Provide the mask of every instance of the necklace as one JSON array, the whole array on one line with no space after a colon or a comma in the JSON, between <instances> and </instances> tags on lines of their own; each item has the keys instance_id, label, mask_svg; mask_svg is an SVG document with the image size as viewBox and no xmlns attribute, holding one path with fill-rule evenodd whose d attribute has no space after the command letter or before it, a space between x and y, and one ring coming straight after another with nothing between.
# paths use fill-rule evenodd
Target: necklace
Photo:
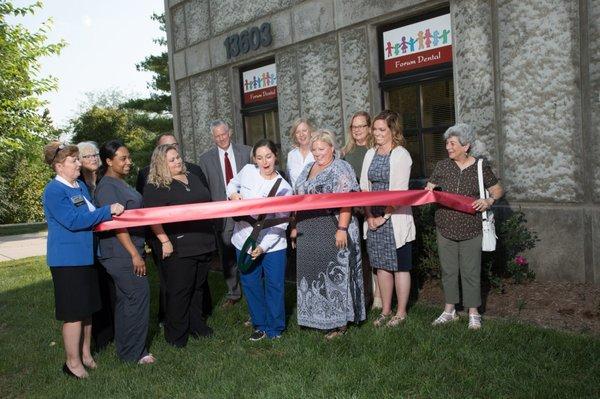
<instances>
[{"instance_id":1,"label":"necklace","mask_svg":"<svg viewBox=\"0 0 600 399\"><path fill-rule=\"evenodd\" d=\"M189 181L188 184L184 183L183 181L176 178L173 179L175 180L182 184L187 192L190 192L191 191L189 187Z\"/></svg>"}]
</instances>

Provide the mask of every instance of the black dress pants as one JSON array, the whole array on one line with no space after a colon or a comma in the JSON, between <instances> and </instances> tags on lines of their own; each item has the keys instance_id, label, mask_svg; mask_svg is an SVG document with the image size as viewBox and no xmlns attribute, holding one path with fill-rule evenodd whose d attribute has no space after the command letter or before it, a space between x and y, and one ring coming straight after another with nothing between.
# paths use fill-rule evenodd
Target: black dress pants
<instances>
[{"instance_id":1,"label":"black dress pants","mask_svg":"<svg viewBox=\"0 0 600 399\"><path fill-rule=\"evenodd\" d=\"M190 335L195 336L203 336L208 327L205 322L204 312L203 308L206 283L210 265L211 253L188 257L179 257L176 251L170 256L162 260L162 264L166 277L166 321L164 331L166 340L169 344L179 347L185 346Z\"/></svg>"},{"instance_id":2,"label":"black dress pants","mask_svg":"<svg viewBox=\"0 0 600 399\"><path fill-rule=\"evenodd\" d=\"M158 297L158 322L162 323L166 320L167 298L167 273L165 272L165 268L163 264L162 253L162 245L160 241L155 238L152 238L147 240L147 241L152 249L152 259L158 272L158 280L159 284ZM202 313L205 318L212 314L212 297L210 294L210 288L208 285L208 279L205 280L202 301Z\"/></svg>"}]
</instances>

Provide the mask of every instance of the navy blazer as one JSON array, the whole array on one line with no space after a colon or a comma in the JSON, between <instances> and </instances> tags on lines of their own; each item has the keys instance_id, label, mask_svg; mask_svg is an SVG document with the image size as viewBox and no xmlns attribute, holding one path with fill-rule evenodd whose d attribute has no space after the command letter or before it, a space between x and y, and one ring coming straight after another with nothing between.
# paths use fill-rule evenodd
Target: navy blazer
<instances>
[{"instance_id":1,"label":"navy blazer","mask_svg":"<svg viewBox=\"0 0 600 399\"><path fill-rule=\"evenodd\" d=\"M101 222L112 219L110 205L100 207L91 213L83 197L92 202L87 187L79 181L79 188L72 188L53 178L46 186L43 195L43 205L48 228L47 251L47 263L50 267L71 266L85 266L94 264L93 227Z\"/></svg>"}]
</instances>

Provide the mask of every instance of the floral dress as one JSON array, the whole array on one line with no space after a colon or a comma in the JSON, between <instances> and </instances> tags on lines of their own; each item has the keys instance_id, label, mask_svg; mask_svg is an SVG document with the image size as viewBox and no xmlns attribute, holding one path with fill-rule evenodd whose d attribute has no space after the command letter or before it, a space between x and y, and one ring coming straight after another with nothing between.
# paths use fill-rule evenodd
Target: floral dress
<instances>
[{"instance_id":1,"label":"floral dress","mask_svg":"<svg viewBox=\"0 0 600 399\"><path fill-rule=\"evenodd\" d=\"M366 318L359 230L356 218L352 216L351 222L348 227L348 246L339 250L335 245L335 237L338 223L339 209L304 211L297 214L297 309L298 325L326 330L342 327L349 322L359 322ZM355 174L351 166L343 160L335 159L330 165L313 178L307 178L314 163L307 165L296 182L296 194L314 194L359 191Z\"/></svg>"}]
</instances>

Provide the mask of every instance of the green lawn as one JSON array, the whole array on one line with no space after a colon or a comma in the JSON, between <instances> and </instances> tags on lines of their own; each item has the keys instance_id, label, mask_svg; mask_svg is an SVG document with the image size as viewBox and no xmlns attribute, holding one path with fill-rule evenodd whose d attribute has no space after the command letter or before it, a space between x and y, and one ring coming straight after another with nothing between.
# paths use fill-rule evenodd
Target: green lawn
<instances>
[{"instance_id":1,"label":"green lawn","mask_svg":"<svg viewBox=\"0 0 600 399\"><path fill-rule=\"evenodd\" d=\"M150 367L124 364L116 358L113 346L97 357L99 367L87 381L77 381L63 376L60 370L63 360L60 325L53 317L52 283L43 258L30 259L0 263L0 397L107 397L284 398L369 398L526 397L547 398L600 397L600 339L589 336L552 331L505 321L487 321L480 332L469 332L464 321L445 328L431 328L430 323L440 310L417 305L412 308L407 323L398 329L376 329L369 323L350 329L347 335L333 342L325 342L320 332L297 328L294 311L295 295L294 286L290 285L287 294L289 328L281 340L252 343L247 340L250 331L241 324L246 318L244 305L224 313L217 307L210 322L216 333L214 338L191 342L186 349L177 349L167 346L153 319L150 334L152 351L159 361ZM214 296L219 299L225 289L221 276L212 272L211 281ZM153 283L152 317L156 312L156 283Z\"/></svg>"},{"instance_id":2,"label":"green lawn","mask_svg":"<svg viewBox=\"0 0 600 399\"><path fill-rule=\"evenodd\" d=\"M18 224L6 225L0 225L0 236L7 236L25 234L31 233L35 233L47 230L47 226L45 222L41 223Z\"/></svg>"}]
</instances>

